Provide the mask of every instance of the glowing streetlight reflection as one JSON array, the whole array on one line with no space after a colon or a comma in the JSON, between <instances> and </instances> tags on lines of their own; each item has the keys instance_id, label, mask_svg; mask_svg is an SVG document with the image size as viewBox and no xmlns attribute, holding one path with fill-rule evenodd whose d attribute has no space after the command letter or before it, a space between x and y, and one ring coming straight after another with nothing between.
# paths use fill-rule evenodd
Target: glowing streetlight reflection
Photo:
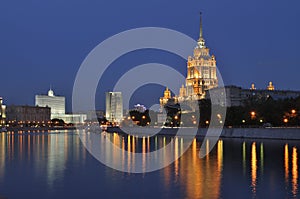
<instances>
[{"instance_id":1,"label":"glowing streetlight reflection","mask_svg":"<svg viewBox=\"0 0 300 199\"><path fill-rule=\"evenodd\" d=\"M292 156L292 190L293 196L295 196L296 198L298 191L298 157L297 148L295 147L293 147Z\"/></svg>"},{"instance_id":2,"label":"glowing streetlight reflection","mask_svg":"<svg viewBox=\"0 0 300 199\"><path fill-rule=\"evenodd\" d=\"M254 195L256 194L257 178L257 162L256 147L256 143L254 142L252 143L251 158L251 173L252 181L251 183L252 191Z\"/></svg>"}]
</instances>

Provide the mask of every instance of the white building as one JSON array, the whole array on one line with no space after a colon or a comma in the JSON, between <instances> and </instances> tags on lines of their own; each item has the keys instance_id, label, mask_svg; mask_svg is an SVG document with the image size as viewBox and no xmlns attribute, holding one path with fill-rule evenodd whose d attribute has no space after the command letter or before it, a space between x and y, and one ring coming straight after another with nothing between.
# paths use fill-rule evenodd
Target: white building
<instances>
[{"instance_id":1,"label":"white building","mask_svg":"<svg viewBox=\"0 0 300 199\"><path fill-rule=\"evenodd\" d=\"M119 123L122 121L123 117L123 108L122 93L120 92L106 92L106 117L108 121L112 122Z\"/></svg>"},{"instance_id":2,"label":"white building","mask_svg":"<svg viewBox=\"0 0 300 199\"><path fill-rule=\"evenodd\" d=\"M51 119L58 118L56 119L61 119L65 121L65 123L71 123L75 124L82 123L87 119L87 115L85 114L66 114L65 111L65 97L63 96L56 96L55 97L54 92L51 88L48 92L48 95L36 95L35 98L35 104L36 106L45 107L50 107L51 109Z\"/></svg>"},{"instance_id":3,"label":"white building","mask_svg":"<svg viewBox=\"0 0 300 199\"><path fill-rule=\"evenodd\" d=\"M61 96L55 96L53 90L50 89L48 92L48 95L36 95L35 98L35 104L36 106L45 107L50 107L51 109L51 115L66 114L65 113L65 97ZM51 119L53 119L52 116L51 117Z\"/></svg>"},{"instance_id":4,"label":"white building","mask_svg":"<svg viewBox=\"0 0 300 199\"><path fill-rule=\"evenodd\" d=\"M134 104L134 110L135 110L142 113L146 111L147 109L144 105L140 104L136 104L135 106Z\"/></svg>"}]
</instances>

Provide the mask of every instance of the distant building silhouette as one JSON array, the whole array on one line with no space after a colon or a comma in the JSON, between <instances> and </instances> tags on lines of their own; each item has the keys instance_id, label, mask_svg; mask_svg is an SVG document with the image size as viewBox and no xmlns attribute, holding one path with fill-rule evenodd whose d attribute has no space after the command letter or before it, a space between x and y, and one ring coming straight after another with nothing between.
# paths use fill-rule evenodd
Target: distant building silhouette
<instances>
[{"instance_id":1,"label":"distant building silhouette","mask_svg":"<svg viewBox=\"0 0 300 199\"><path fill-rule=\"evenodd\" d=\"M246 101L250 99L256 99L265 100L271 98L275 100L291 98L296 98L300 96L300 91L279 90L275 90L274 86L270 81L268 88L266 89L253 89L252 87L249 89L242 88L237 86L226 86L223 88L215 88L208 91L207 91L206 95L206 99L211 99L212 97L215 99L216 103L225 106L229 107L236 106L243 106ZM223 99L219 96L221 95L225 95L226 93L226 102L222 104L222 102L218 102L217 99ZM225 93L221 91L225 88Z\"/></svg>"}]
</instances>

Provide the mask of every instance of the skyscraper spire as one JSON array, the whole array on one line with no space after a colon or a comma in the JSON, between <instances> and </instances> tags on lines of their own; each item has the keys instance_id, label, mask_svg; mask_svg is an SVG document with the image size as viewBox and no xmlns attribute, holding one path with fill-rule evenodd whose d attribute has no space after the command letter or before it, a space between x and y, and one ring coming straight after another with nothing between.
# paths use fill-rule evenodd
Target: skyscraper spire
<instances>
[{"instance_id":1,"label":"skyscraper spire","mask_svg":"<svg viewBox=\"0 0 300 199\"><path fill-rule=\"evenodd\" d=\"M201 48L206 48L205 43L205 41L203 37L203 33L202 22L202 12L200 12L200 32L198 42L198 46L196 47Z\"/></svg>"},{"instance_id":2,"label":"skyscraper spire","mask_svg":"<svg viewBox=\"0 0 300 199\"><path fill-rule=\"evenodd\" d=\"M199 38L203 38L203 34L202 25L202 12L200 12L200 34Z\"/></svg>"}]
</instances>

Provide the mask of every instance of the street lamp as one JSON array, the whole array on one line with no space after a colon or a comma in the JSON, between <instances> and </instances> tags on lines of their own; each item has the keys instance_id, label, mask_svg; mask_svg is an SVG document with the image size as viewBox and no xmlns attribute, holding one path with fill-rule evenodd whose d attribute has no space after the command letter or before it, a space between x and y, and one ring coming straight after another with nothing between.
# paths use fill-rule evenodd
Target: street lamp
<instances>
[{"instance_id":1,"label":"street lamp","mask_svg":"<svg viewBox=\"0 0 300 199\"><path fill-rule=\"evenodd\" d=\"M250 116L251 114L251 118L252 120L256 118L256 112L255 111L251 111Z\"/></svg>"}]
</instances>

